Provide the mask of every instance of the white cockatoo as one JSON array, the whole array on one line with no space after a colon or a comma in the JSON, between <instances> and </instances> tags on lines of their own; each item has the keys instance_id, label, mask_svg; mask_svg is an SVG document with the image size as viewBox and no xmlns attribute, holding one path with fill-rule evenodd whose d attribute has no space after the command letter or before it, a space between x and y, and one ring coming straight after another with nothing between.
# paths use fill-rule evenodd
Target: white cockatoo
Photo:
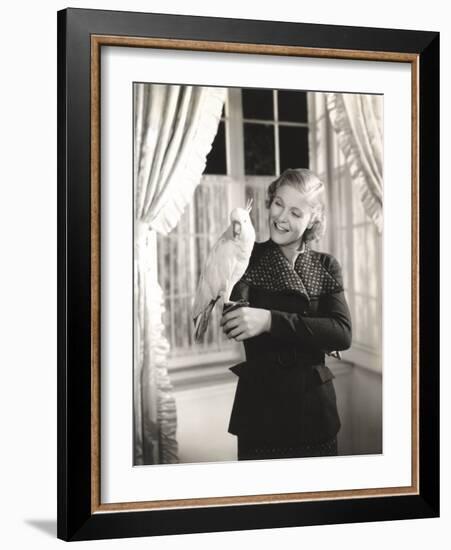
<instances>
[{"instance_id":1,"label":"white cockatoo","mask_svg":"<svg viewBox=\"0 0 451 550\"><path fill-rule=\"evenodd\" d=\"M230 218L230 225L217 241L211 250L201 274L193 306L193 317L195 328L195 337L198 341L206 331L211 313L218 300L222 298L224 304L230 304L230 296L233 288L246 271L255 241L255 231L250 218L250 213L252 205L252 199L246 204L246 209L236 208L231 211Z\"/></svg>"}]
</instances>

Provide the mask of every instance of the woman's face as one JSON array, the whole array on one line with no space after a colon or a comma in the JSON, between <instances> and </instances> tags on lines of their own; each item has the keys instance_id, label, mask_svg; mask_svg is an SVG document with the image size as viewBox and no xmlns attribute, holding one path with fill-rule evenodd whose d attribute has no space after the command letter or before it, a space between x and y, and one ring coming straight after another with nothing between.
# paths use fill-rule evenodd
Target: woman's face
<instances>
[{"instance_id":1,"label":"woman's face","mask_svg":"<svg viewBox=\"0 0 451 550\"><path fill-rule=\"evenodd\" d=\"M279 245L283 246L292 245L298 247L301 245L304 232L310 223L312 215L312 211L303 194L290 185L283 185L278 188L269 208L269 222L270 236L273 241Z\"/></svg>"}]
</instances>

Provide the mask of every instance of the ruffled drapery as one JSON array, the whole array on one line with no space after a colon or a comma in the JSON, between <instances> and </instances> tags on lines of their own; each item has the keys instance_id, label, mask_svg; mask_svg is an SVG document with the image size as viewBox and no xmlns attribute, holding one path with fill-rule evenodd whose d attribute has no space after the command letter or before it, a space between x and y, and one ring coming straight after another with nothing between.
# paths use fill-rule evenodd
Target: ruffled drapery
<instances>
[{"instance_id":1,"label":"ruffled drapery","mask_svg":"<svg viewBox=\"0 0 451 550\"><path fill-rule=\"evenodd\" d=\"M162 318L164 311L163 294L157 277L156 233L167 234L177 224L184 209L191 199L204 171L207 156L217 131L226 91L221 88L140 84L134 84L135 117L134 122L134 242L135 246L134 263L134 304L135 308L134 331L134 464L172 463L177 461L176 422L176 409L166 365L169 345L164 333Z\"/></svg>"},{"instance_id":2,"label":"ruffled drapery","mask_svg":"<svg viewBox=\"0 0 451 550\"><path fill-rule=\"evenodd\" d=\"M379 232L382 232L383 218L383 126L382 97L375 95L326 93L327 107L330 120L337 135L340 147L344 155L352 177L359 187L363 204L366 211L375 224Z\"/></svg>"}]
</instances>

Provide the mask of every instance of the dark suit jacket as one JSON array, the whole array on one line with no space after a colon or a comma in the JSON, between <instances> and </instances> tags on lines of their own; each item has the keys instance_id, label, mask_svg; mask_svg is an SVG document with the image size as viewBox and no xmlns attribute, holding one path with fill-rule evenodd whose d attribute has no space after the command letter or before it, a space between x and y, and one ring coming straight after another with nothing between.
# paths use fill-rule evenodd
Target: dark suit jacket
<instances>
[{"instance_id":1,"label":"dark suit jacket","mask_svg":"<svg viewBox=\"0 0 451 550\"><path fill-rule=\"evenodd\" d=\"M340 430L332 372L325 364L325 353L346 349L351 345L351 323L349 310L344 296L341 269L334 256L307 249L299 255L293 267L276 244L270 240L255 244L247 271L232 291L232 300L246 300L253 307L271 310L271 331L244 341L246 360L230 369L239 377L229 427L231 433L269 443L279 444L327 441Z\"/></svg>"}]
</instances>

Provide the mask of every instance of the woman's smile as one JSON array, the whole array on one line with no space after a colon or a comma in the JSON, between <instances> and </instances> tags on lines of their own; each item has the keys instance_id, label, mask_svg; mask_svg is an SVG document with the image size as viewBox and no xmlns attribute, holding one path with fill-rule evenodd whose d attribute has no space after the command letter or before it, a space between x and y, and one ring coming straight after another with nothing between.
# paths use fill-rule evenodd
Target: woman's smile
<instances>
[{"instance_id":1,"label":"woman's smile","mask_svg":"<svg viewBox=\"0 0 451 550\"><path fill-rule=\"evenodd\" d=\"M277 230L283 233L288 232L289 230L287 227L275 221L273 222L276 229Z\"/></svg>"}]
</instances>

